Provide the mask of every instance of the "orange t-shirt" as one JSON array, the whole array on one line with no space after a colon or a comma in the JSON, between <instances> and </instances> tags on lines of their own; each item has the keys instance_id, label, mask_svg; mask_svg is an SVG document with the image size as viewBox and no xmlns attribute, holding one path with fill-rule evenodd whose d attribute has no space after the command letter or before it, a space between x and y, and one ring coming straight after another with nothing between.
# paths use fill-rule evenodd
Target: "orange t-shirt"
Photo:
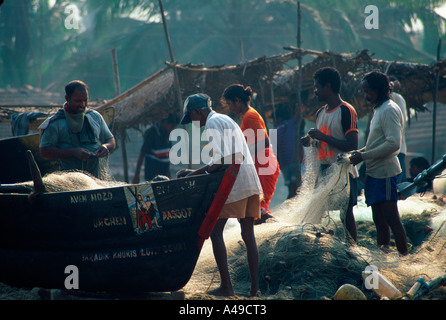
<instances>
[{"instance_id":1,"label":"orange t-shirt","mask_svg":"<svg viewBox=\"0 0 446 320\"><path fill-rule=\"evenodd\" d=\"M244 114L241 122L240 129L244 132L248 145L251 145L258 142L268 138L268 134L266 128L266 126L263 119L257 111L253 107L249 107L248 111Z\"/></svg>"},{"instance_id":2,"label":"orange t-shirt","mask_svg":"<svg viewBox=\"0 0 446 320\"><path fill-rule=\"evenodd\" d=\"M266 147L263 152L258 153L253 157L263 192L263 198L261 202L262 214L269 213L270 215L269 206L275 190L280 171L279 165L271 147ZM261 147L268 135L265 124L263 119L257 111L250 106L248 110L243 116L240 127L244 133L248 146L257 145Z\"/></svg>"}]
</instances>

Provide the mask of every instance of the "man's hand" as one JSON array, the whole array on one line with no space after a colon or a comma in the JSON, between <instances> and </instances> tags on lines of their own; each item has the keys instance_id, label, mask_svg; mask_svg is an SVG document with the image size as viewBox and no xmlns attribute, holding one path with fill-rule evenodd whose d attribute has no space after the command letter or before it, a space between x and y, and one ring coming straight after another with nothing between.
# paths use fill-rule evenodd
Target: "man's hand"
<instances>
[{"instance_id":1,"label":"man's hand","mask_svg":"<svg viewBox=\"0 0 446 320\"><path fill-rule=\"evenodd\" d=\"M300 139L301 144L305 147L309 147L310 146L312 141L311 137L308 134L304 136Z\"/></svg>"},{"instance_id":2,"label":"man's hand","mask_svg":"<svg viewBox=\"0 0 446 320\"><path fill-rule=\"evenodd\" d=\"M353 151L350 156L349 158L352 164L355 165L356 165L362 162L363 160L362 155L361 153L357 151Z\"/></svg>"},{"instance_id":3,"label":"man's hand","mask_svg":"<svg viewBox=\"0 0 446 320\"><path fill-rule=\"evenodd\" d=\"M176 174L176 177L179 178L185 177L189 175L193 172L195 171L191 169L181 169L183 170L179 170Z\"/></svg>"},{"instance_id":4,"label":"man's hand","mask_svg":"<svg viewBox=\"0 0 446 320\"><path fill-rule=\"evenodd\" d=\"M309 136L313 139L315 139L322 140L323 136L325 136L319 129L311 128L308 132L308 136Z\"/></svg>"},{"instance_id":5,"label":"man's hand","mask_svg":"<svg viewBox=\"0 0 446 320\"><path fill-rule=\"evenodd\" d=\"M91 156L95 156L95 153L93 153L86 149L82 148L77 148L73 149L73 156L82 161L84 161L88 160Z\"/></svg>"},{"instance_id":6,"label":"man's hand","mask_svg":"<svg viewBox=\"0 0 446 320\"><path fill-rule=\"evenodd\" d=\"M105 144L104 144L100 146L94 155L100 158L104 157L108 155L109 155L110 152L108 148Z\"/></svg>"}]
</instances>

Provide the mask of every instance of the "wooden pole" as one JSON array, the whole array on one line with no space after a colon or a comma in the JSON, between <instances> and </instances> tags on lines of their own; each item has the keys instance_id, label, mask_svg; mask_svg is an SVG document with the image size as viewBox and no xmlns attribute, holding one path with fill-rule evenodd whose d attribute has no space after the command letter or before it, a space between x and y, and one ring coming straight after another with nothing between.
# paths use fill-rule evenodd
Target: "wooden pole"
<instances>
[{"instance_id":1,"label":"wooden pole","mask_svg":"<svg viewBox=\"0 0 446 320\"><path fill-rule=\"evenodd\" d=\"M435 164L435 159L436 137L436 124L437 102L438 98L439 82L439 76L440 72L439 67L440 60L441 44L441 38L438 43L437 50L437 61L436 72L435 85L435 89L433 103L433 114L432 135L432 151L431 164Z\"/></svg>"},{"instance_id":2,"label":"wooden pole","mask_svg":"<svg viewBox=\"0 0 446 320\"><path fill-rule=\"evenodd\" d=\"M115 92L115 96L119 96L120 94L120 82L118 66L117 53L116 48L113 48L111 52L112 54L113 67L114 77Z\"/></svg>"},{"instance_id":3,"label":"wooden pole","mask_svg":"<svg viewBox=\"0 0 446 320\"><path fill-rule=\"evenodd\" d=\"M167 43L170 56L171 62L174 74L174 83L178 106L180 114L181 116L183 113L183 105L180 86L179 83L177 68L172 49L170 38L167 27L162 0L159 0L159 3L163 25L164 30ZM191 168L191 154L190 150L188 150L189 168ZM182 138L186 139L186 137Z\"/></svg>"},{"instance_id":4,"label":"wooden pole","mask_svg":"<svg viewBox=\"0 0 446 320\"><path fill-rule=\"evenodd\" d=\"M164 30L167 43L170 56L171 63L174 64L175 62L172 48L170 38L167 27L162 0L159 0L159 3L163 25ZM177 70L176 65L173 66L174 78L174 82L177 98L178 105L181 115L183 110L182 105L181 93L180 88Z\"/></svg>"},{"instance_id":5,"label":"wooden pole","mask_svg":"<svg viewBox=\"0 0 446 320\"><path fill-rule=\"evenodd\" d=\"M128 160L126 150L126 131L125 127L122 127L119 133L121 145L121 152L123 163L124 181L128 183L129 182L128 165ZM120 94L120 82L118 65L117 54L116 48L113 48L111 54L112 52L113 70L114 74L115 96L119 96Z\"/></svg>"},{"instance_id":6,"label":"wooden pole","mask_svg":"<svg viewBox=\"0 0 446 320\"><path fill-rule=\"evenodd\" d=\"M297 98L297 104L295 110L295 155L296 167L295 171L296 181L296 187L299 188L301 184L302 178L301 180L300 159L300 143L301 136L300 132L302 120L302 101L301 97L302 77L302 57L300 54L298 57L299 74L298 72ZM297 45L300 51L302 43L301 38L301 17L300 2L297 2Z\"/></svg>"}]
</instances>

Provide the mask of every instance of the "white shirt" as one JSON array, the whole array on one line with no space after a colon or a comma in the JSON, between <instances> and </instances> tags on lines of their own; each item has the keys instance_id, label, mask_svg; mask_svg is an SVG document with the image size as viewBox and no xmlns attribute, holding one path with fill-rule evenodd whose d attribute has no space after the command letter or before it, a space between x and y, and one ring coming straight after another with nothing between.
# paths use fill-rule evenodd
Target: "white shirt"
<instances>
[{"instance_id":1,"label":"white shirt","mask_svg":"<svg viewBox=\"0 0 446 320\"><path fill-rule=\"evenodd\" d=\"M376 178L385 178L395 176L402 172L397 156L400 150L401 140L402 114L401 110L395 102L389 99L374 110L374 114L370 124L370 132L365 147L362 151L362 157L366 165L366 174Z\"/></svg>"},{"instance_id":2,"label":"white shirt","mask_svg":"<svg viewBox=\"0 0 446 320\"><path fill-rule=\"evenodd\" d=\"M243 133L238 125L228 116L212 111L207 118L204 133L208 140L212 152L210 164L211 165L222 157L228 156L235 153L242 153L245 158L244 162L241 164L240 169L233 187L226 202L227 203L238 201L256 194L262 194L263 192L250 152Z\"/></svg>"},{"instance_id":3,"label":"white shirt","mask_svg":"<svg viewBox=\"0 0 446 320\"><path fill-rule=\"evenodd\" d=\"M402 133L401 131L402 137L401 144L400 153L406 154L407 153L407 149L405 137L405 133L407 118L406 100L398 93L392 91L391 95L391 99L400 107L402 114Z\"/></svg>"}]
</instances>

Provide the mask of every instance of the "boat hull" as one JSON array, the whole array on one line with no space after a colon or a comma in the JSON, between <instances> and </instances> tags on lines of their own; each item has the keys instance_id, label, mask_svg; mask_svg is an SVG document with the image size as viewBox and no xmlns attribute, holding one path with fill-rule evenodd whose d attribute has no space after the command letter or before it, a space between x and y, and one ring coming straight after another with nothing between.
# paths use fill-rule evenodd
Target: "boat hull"
<instances>
[{"instance_id":1,"label":"boat hull","mask_svg":"<svg viewBox=\"0 0 446 320\"><path fill-rule=\"evenodd\" d=\"M33 196L26 194L0 194L0 281L15 286L69 289L71 279L77 281L79 290L98 291L164 292L178 290L184 286L191 276L199 256L203 240L199 232L223 180L229 178L232 184L237 173L230 170L225 170L216 173L167 181L83 191L48 193ZM228 196L230 189L219 196L219 200ZM213 214L218 216L220 207Z\"/></svg>"},{"instance_id":2,"label":"boat hull","mask_svg":"<svg viewBox=\"0 0 446 320\"><path fill-rule=\"evenodd\" d=\"M42 175L59 170L59 165L57 161L44 159L40 156L39 152L40 134L32 134L30 135L13 137L4 139L0 139L0 151L1 149L0 164L2 170L0 170L0 184L6 184L29 181L32 177L28 169L28 161L26 155L27 150L31 150Z\"/></svg>"}]
</instances>

